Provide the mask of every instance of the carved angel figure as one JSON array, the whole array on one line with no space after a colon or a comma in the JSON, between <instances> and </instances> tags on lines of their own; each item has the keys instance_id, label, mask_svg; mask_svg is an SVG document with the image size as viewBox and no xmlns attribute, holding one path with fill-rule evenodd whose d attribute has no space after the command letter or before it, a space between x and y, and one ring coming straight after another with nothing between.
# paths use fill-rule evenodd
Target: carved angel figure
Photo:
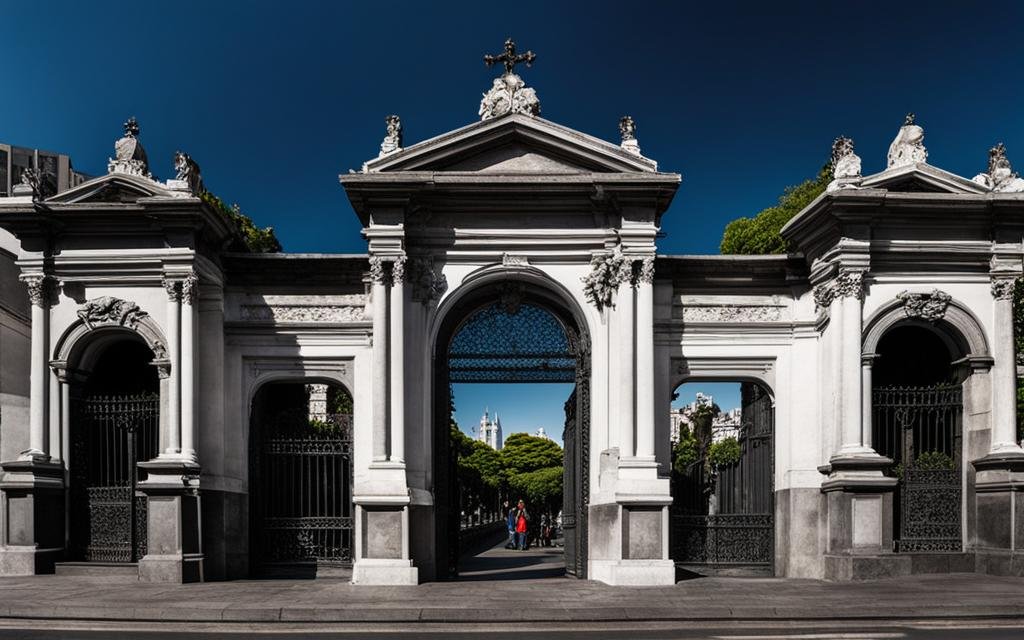
<instances>
[{"instance_id":1,"label":"carved angel figure","mask_svg":"<svg viewBox=\"0 0 1024 640\"><path fill-rule=\"evenodd\" d=\"M386 135L381 144L380 151L381 156L400 150L402 142L402 127L400 119L398 115L388 115L385 120L386 124Z\"/></svg>"},{"instance_id":2,"label":"carved angel figure","mask_svg":"<svg viewBox=\"0 0 1024 640\"><path fill-rule=\"evenodd\" d=\"M186 153L177 150L174 157L174 165L176 173L176 179L188 182L189 190L195 195L199 195L206 191L201 177L199 165Z\"/></svg>"},{"instance_id":3,"label":"carved angel figure","mask_svg":"<svg viewBox=\"0 0 1024 640\"><path fill-rule=\"evenodd\" d=\"M915 124L915 115L911 113L905 118L905 122L890 146L887 158L887 167L890 168L926 162L927 158L927 151L923 144L924 134L923 128Z\"/></svg>"},{"instance_id":4,"label":"carved angel figure","mask_svg":"<svg viewBox=\"0 0 1024 640\"><path fill-rule=\"evenodd\" d=\"M972 180L995 192L1009 192L1013 193L1024 192L1024 182L1012 168L1006 154L1004 143L999 143L989 151L988 173L977 174Z\"/></svg>"},{"instance_id":5,"label":"carved angel figure","mask_svg":"<svg viewBox=\"0 0 1024 640\"><path fill-rule=\"evenodd\" d=\"M623 143L624 142L636 139L636 127L634 119L630 115L625 115L620 119L619 128Z\"/></svg>"}]
</instances>

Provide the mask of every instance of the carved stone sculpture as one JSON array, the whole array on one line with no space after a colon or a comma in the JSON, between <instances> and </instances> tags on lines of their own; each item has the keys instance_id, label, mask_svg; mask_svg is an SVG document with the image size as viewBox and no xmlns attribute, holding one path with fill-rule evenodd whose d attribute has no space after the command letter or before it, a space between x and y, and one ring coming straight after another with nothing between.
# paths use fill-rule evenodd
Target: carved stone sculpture
<instances>
[{"instance_id":1,"label":"carved stone sculpture","mask_svg":"<svg viewBox=\"0 0 1024 640\"><path fill-rule=\"evenodd\" d=\"M190 192L194 195L200 195L206 191L202 179L199 166L188 154L181 151L176 151L174 157L174 165L176 173L176 179L186 183Z\"/></svg>"},{"instance_id":2,"label":"carved stone sculpture","mask_svg":"<svg viewBox=\"0 0 1024 640\"><path fill-rule=\"evenodd\" d=\"M632 278L632 263L617 249L614 253L595 255L591 261L591 272L583 278L585 298L600 310L611 305L614 294L621 283L628 281Z\"/></svg>"},{"instance_id":3,"label":"carved stone sculpture","mask_svg":"<svg viewBox=\"0 0 1024 640\"><path fill-rule=\"evenodd\" d=\"M90 330L96 326L115 325L136 328L138 322L149 314L140 309L136 303L110 296L103 296L86 302L79 307L77 315Z\"/></svg>"},{"instance_id":4,"label":"carved stone sculpture","mask_svg":"<svg viewBox=\"0 0 1024 640\"><path fill-rule=\"evenodd\" d=\"M863 271L844 271L835 280L833 286L834 295L837 297L853 297L863 299L864 294L863 277Z\"/></svg>"},{"instance_id":5,"label":"carved stone sculpture","mask_svg":"<svg viewBox=\"0 0 1024 640\"><path fill-rule=\"evenodd\" d=\"M833 179L826 189L830 191L846 188L854 188L861 177L861 158L854 153L854 144L851 138L840 136L833 142L831 161L833 172Z\"/></svg>"},{"instance_id":6,"label":"carved stone sculpture","mask_svg":"<svg viewBox=\"0 0 1024 640\"><path fill-rule=\"evenodd\" d=\"M115 142L115 157L108 160L108 173L121 173L149 178L153 178L149 171L147 155L138 138L140 130L136 118L132 117L124 123L124 136Z\"/></svg>"},{"instance_id":7,"label":"carved stone sculpture","mask_svg":"<svg viewBox=\"0 0 1024 640\"><path fill-rule=\"evenodd\" d=\"M908 318L920 319L934 323L943 318L952 298L948 293L936 289L929 293L912 293L908 291L904 291L897 295L897 299L903 304L904 312Z\"/></svg>"},{"instance_id":8,"label":"carved stone sculpture","mask_svg":"<svg viewBox=\"0 0 1024 640\"><path fill-rule=\"evenodd\" d=\"M1024 179L1021 179L1017 173L1013 171L1006 154L1004 143L999 143L989 151L988 171L974 177L973 181L995 192L1019 193L1024 191Z\"/></svg>"},{"instance_id":9,"label":"carved stone sculpture","mask_svg":"<svg viewBox=\"0 0 1024 640\"><path fill-rule=\"evenodd\" d=\"M632 154L639 156L641 155L639 144L636 137L636 125L634 120L631 116L627 115L621 118L619 124L619 128L621 136L621 147Z\"/></svg>"},{"instance_id":10,"label":"carved stone sculpture","mask_svg":"<svg viewBox=\"0 0 1024 640\"><path fill-rule=\"evenodd\" d=\"M57 193L55 177L30 167L23 170L20 177L20 184L14 186L12 192L14 196L26 195L30 195L34 201L42 200Z\"/></svg>"},{"instance_id":11,"label":"carved stone sculpture","mask_svg":"<svg viewBox=\"0 0 1024 640\"><path fill-rule=\"evenodd\" d=\"M517 55L514 41L510 38L505 41L503 54L495 55L484 55L484 62L489 68L495 64L502 63L506 72L500 77L494 79L491 89L483 95L478 113L483 121L513 113L520 113L532 116L540 116L540 104L535 91L525 86L525 82L514 72L515 64L523 63L530 67L537 56L531 51Z\"/></svg>"},{"instance_id":12,"label":"carved stone sculpture","mask_svg":"<svg viewBox=\"0 0 1024 640\"><path fill-rule=\"evenodd\" d=\"M540 115L540 103L534 89L525 87L525 82L516 74L507 74L494 79L492 87L482 98L479 111L482 120L503 116L512 113L520 113L534 117Z\"/></svg>"},{"instance_id":13,"label":"carved stone sculpture","mask_svg":"<svg viewBox=\"0 0 1024 640\"><path fill-rule=\"evenodd\" d=\"M927 158L927 151L923 144L924 134L923 128L915 124L915 115L911 113L906 116L905 122L890 146L887 159L887 167L891 168L926 162Z\"/></svg>"},{"instance_id":14,"label":"carved stone sculpture","mask_svg":"<svg viewBox=\"0 0 1024 640\"><path fill-rule=\"evenodd\" d=\"M818 285L813 288L813 297L815 302L816 308L819 313L827 313L831 304L835 297L835 292L831 283L824 283Z\"/></svg>"},{"instance_id":15,"label":"carved stone sculpture","mask_svg":"<svg viewBox=\"0 0 1024 640\"><path fill-rule=\"evenodd\" d=\"M51 277L38 274L31 274L20 278L26 284L28 291L30 303L35 306L45 307L49 304L53 289L52 285L53 281Z\"/></svg>"},{"instance_id":16,"label":"carved stone sculpture","mask_svg":"<svg viewBox=\"0 0 1024 640\"><path fill-rule=\"evenodd\" d=\"M401 150L402 140L402 127L400 117L392 114L387 116L385 120L386 124L386 134L380 146L380 155L381 157Z\"/></svg>"}]
</instances>

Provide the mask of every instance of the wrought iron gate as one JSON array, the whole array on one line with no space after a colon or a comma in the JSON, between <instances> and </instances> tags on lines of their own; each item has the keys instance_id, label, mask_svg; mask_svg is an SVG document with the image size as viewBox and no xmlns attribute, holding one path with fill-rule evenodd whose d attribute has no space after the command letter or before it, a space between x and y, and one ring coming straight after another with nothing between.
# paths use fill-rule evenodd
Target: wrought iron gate
<instances>
[{"instance_id":1,"label":"wrought iron gate","mask_svg":"<svg viewBox=\"0 0 1024 640\"><path fill-rule=\"evenodd\" d=\"M894 471L899 480L894 502L896 511L894 541L895 551L962 551L962 474L960 462L961 454L962 389L960 385L938 385L929 387L876 387L872 394L874 444L878 453L894 459Z\"/></svg>"},{"instance_id":2,"label":"wrought iron gate","mask_svg":"<svg viewBox=\"0 0 1024 640\"><path fill-rule=\"evenodd\" d=\"M774 554L774 528L773 455L774 411L770 395L760 385L744 382L741 388L742 412L739 441L740 455L738 462L710 470L703 456L698 458L684 474L674 473L670 539L673 560L678 564L713 571L741 569L760 574L773 572Z\"/></svg>"},{"instance_id":3,"label":"wrought iron gate","mask_svg":"<svg viewBox=\"0 0 1024 640\"><path fill-rule=\"evenodd\" d=\"M135 495L139 475L137 463L157 456L159 444L159 395L152 393L135 395L95 395L75 400L72 406L73 425L72 434L70 504L71 518L70 555L75 560L125 563L138 561L147 551L147 504L145 496Z\"/></svg>"},{"instance_id":4,"label":"wrought iron gate","mask_svg":"<svg viewBox=\"0 0 1024 640\"><path fill-rule=\"evenodd\" d=\"M311 420L307 409L283 411L257 427L259 442L253 462L254 499L250 503L253 525L252 556L258 566L306 564L348 566L352 563L353 536L352 467L352 416L347 414L328 414L324 420Z\"/></svg>"}]
</instances>

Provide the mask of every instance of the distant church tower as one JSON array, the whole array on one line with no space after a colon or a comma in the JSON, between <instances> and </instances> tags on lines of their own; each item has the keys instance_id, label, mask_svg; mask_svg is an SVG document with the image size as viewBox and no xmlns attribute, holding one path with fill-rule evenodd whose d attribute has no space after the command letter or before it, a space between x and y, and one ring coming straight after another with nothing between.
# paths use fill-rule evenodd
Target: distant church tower
<instances>
[{"instance_id":1,"label":"distant church tower","mask_svg":"<svg viewBox=\"0 0 1024 640\"><path fill-rule=\"evenodd\" d=\"M487 444L495 450L500 450L503 444L502 427L501 429L500 419L496 413L493 422L489 418L489 411L485 409L485 412L481 419L477 437L478 440Z\"/></svg>"}]
</instances>

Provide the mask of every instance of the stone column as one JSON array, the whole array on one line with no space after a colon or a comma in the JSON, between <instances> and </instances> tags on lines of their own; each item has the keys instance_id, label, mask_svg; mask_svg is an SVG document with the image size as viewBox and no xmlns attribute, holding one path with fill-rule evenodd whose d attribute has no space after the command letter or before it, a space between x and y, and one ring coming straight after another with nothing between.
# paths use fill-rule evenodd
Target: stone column
<instances>
[{"instance_id":1,"label":"stone column","mask_svg":"<svg viewBox=\"0 0 1024 640\"><path fill-rule=\"evenodd\" d=\"M872 394L873 384L873 364L878 354L870 353L862 353L861 358L862 417L862 431L861 440L865 448L873 449L873 398Z\"/></svg>"},{"instance_id":2,"label":"stone column","mask_svg":"<svg viewBox=\"0 0 1024 640\"><path fill-rule=\"evenodd\" d=\"M180 401L181 405L181 457L191 460L196 460L196 394L195 375L197 307L199 290L197 276L191 275L182 281L181 333L180 381L181 387Z\"/></svg>"},{"instance_id":3,"label":"stone column","mask_svg":"<svg viewBox=\"0 0 1024 640\"><path fill-rule=\"evenodd\" d=\"M181 455L181 367L180 346L181 280L164 279L163 284L168 295L167 312L167 356L170 362L170 375L168 393L168 446L164 454L173 457Z\"/></svg>"},{"instance_id":4,"label":"stone column","mask_svg":"<svg viewBox=\"0 0 1024 640\"><path fill-rule=\"evenodd\" d=\"M863 273L857 270L841 273L836 282L836 296L841 299L842 321L841 360L841 390L842 394L841 409L841 438L838 455L857 455L874 453L865 447L862 436L863 396L861 364Z\"/></svg>"},{"instance_id":5,"label":"stone column","mask_svg":"<svg viewBox=\"0 0 1024 640\"><path fill-rule=\"evenodd\" d=\"M655 426L654 411L655 407L653 305L654 257L647 257L642 260L637 279L636 310L636 457L654 459L654 444Z\"/></svg>"},{"instance_id":6,"label":"stone column","mask_svg":"<svg viewBox=\"0 0 1024 640\"><path fill-rule=\"evenodd\" d=\"M991 288L994 299L994 333L992 354L996 355L992 372L992 382L993 396L991 453L996 454L1024 455L1016 437L1016 363L1014 358L1015 350L1013 330L1013 300L1015 279L997 279L992 282Z\"/></svg>"},{"instance_id":7,"label":"stone column","mask_svg":"<svg viewBox=\"0 0 1024 640\"><path fill-rule=\"evenodd\" d=\"M634 439L635 399L634 386L635 337L634 332L634 292L631 278L626 277L619 285L615 309L619 319L619 370L620 374L619 389L620 398L619 411L620 439L620 458L626 458L635 456Z\"/></svg>"},{"instance_id":8,"label":"stone column","mask_svg":"<svg viewBox=\"0 0 1024 640\"><path fill-rule=\"evenodd\" d=\"M390 300L390 363L390 461L404 463L405 436L404 381L405 372L404 351L404 316L405 310L404 301L405 257L399 256L392 264L392 270Z\"/></svg>"},{"instance_id":9,"label":"stone column","mask_svg":"<svg viewBox=\"0 0 1024 640\"><path fill-rule=\"evenodd\" d=\"M21 454L21 459L48 459L47 424L49 329L49 310L50 280L48 276L34 275L25 278L29 293L31 304L30 410L29 415L29 448Z\"/></svg>"},{"instance_id":10,"label":"stone column","mask_svg":"<svg viewBox=\"0 0 1024 640\"><path fill-rule=\"evenodd\" d=\"M372 282L371 294L373 307L373 339L372 348L373 378L373 427L372 460L376 462L387 460L387 393L388 377L387 364L388 338L386 272L383 259L377 257L370 257L370 275Z\"/></svg>"}]
</instances>

